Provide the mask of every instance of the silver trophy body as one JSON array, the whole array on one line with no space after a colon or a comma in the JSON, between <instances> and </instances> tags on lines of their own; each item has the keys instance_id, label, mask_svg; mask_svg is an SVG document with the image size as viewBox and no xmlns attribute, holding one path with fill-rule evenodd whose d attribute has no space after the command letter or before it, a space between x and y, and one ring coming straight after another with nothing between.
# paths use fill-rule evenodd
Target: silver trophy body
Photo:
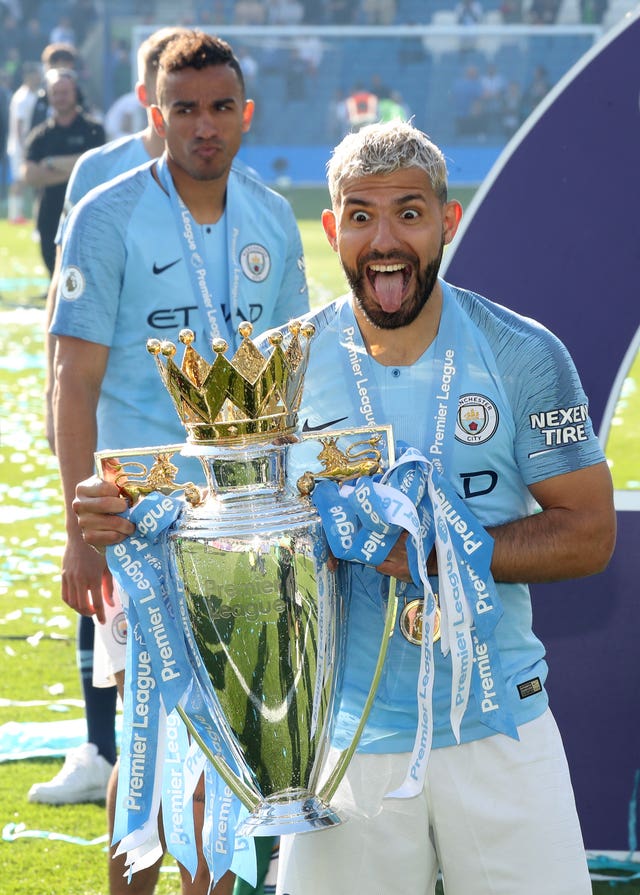
<instances>
[{"instance_id":1,"label":"silver trophy body","mask_svg":"<svg viewBox=\"0 0 640 895\"><path fill-rule=\"evenodd\" d=\"M205 471L210 496L202 505L188 510L171 536L171 548L184 589L193 634L219 704L218 723L222 719L221 734L244 762L244 781L255 797L243 833L269 835L315 829L340 821L320 793L320 777L330 740L342 666L345 606L327 562L327 552L320 519L309 501L285 488L286 444L260 444L226 448L199 446L189 451L199 456ZM212 759L214 745L203 742L204 751ZM191 730L190 718L183 716Z\"/></svg>"},{"instance_id":2,"label":"silver trophy body","mask_svg":"<svg viewBox=\"0 0 640 895\"><path fill-rule=\"evenodd\" d=\"M322 433L313 459L325 467L311 472L305 456L296 489L286 482L287 449L302 442L295 433L312 328L292 321L288 343L280 333L270 337L271 353L264 356L250 340L251 325L238 328L243 340L231 361L224 356L226 341L214 340L215 361L208 364L193 348L194 333L186 329L179 336L186 348L181 368L174 362L175 345L151 340L146 344L189 435L187 445L100 453L96 458L100 476L114 482L132 504L151 492L171 493L181 488L189 502L170 536L170 560L183 585L190 632L211 684L205 703L194 710L188 700L177 707L191 734L218 773L250 812L238 832L244 835L273 835L318 830L341 822L330 802L355 750L373 703L396 613L395 589L391 587L376 666L362 715L350 743L330 768L327 762L342 682L348 598L337 586L321 522L309 498L318 476L337 480L371 474L379 468L381 438L392 461L391 430L343 430L357 439L342 452L337 444L340 433ZM193 483L177 484L171 457L176 451L200 459L208 487L206 499ZM140 454L153 455L153 464L139 461ZM204 711L206 723L194 713Z\"/></svg>"}]
</instances>

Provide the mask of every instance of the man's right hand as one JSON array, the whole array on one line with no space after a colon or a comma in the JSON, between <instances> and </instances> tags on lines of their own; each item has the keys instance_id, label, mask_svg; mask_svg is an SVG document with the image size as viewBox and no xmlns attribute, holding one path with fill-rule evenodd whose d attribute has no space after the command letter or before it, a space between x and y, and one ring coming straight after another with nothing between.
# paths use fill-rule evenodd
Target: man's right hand
<instances>
[{"instance_id":1,"label":"man's right hand","mask_svg":"<svg viewBox=\"0 0 640 895\"><path fill-rule=\"evenodd\" d=\"M73 537L68 540L63 557L61 591L63 602L80 614L88 616L95 615L100 623L105 623L105 613L104 602L113 604L112 591L113 587L112 580L103 556L83 541L81 537Z\"/></svg>"},{"instance_id":2,"label":"man's right hand","mask_svg":"<svg viewBox=\"0 0 640 895\"><path fill-rule=\"evenodd\" d=\"M72 506L77 518L82 539L70 538L65 552L62 588L63 600L82 615L96 615L99 621L104 622L104 600L112 605L112 581L102 554L104 547L118 543L135 532L135 525L120 515L128 508L128 502L121 495L116 485L94 476L78 484Z\"/></svg>"}]
</instances>

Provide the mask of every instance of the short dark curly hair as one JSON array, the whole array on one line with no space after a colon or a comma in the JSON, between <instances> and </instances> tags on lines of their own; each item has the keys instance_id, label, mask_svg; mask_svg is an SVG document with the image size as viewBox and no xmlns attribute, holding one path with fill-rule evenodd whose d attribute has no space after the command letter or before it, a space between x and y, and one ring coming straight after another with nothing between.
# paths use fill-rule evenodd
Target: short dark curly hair
<instances>
[{"instance_id":1,"label":"short dark curly hair","mask_svg":"<svg viewBox=\"0 0 640 895\"><path fill-rule=\"evenodd\" d=\"M227 65L235 72L238 79L243 97L245 93L245 84L241 66L230 45L221 38L199 31L188 31L178 35L169 42L160 56L158 64L158 98L160 99L162 88L162 72L167 73L175 72L190 68L200 70L210 66Z\"/></svg>"}]
</instances>

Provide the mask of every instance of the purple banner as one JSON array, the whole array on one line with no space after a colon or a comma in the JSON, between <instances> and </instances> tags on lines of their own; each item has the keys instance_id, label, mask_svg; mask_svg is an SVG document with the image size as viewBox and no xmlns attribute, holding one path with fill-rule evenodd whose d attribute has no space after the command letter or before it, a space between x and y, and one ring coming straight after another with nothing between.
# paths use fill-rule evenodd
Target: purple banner
<instances>
[{"instance_id":1,"label":"purple banner","mask_svg":"<svg viewBox=\"0 0 640 895\"><path fill-rule=\"evenodd\" d=\"M573 356L589 399L595 429L608 426L613 389L640 324L640 224L640 15L636 12L610 33L567 74L510 142L474 199L443 268L447 281L473 290L545 324L563 340ZM640 539L640 492L631 492L618 516L618 544L608 571L591 579L533 587L534 628L547 646L550 669L548 684L551 702L565 741L587 848L593 850L628 850L637 818L630 808L636 771L640 766L640 660L640 602L636 578Z\"/></svg>"}]
</instances>

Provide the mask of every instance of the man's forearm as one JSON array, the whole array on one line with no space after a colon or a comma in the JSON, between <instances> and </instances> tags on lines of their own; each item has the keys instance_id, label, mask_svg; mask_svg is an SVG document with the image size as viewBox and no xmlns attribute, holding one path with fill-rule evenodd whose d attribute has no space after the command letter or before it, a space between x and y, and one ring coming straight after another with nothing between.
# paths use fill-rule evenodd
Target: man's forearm
<instances>
[{"instance_id":1,"label":"man's forearm","mask_svg":"<svg viewBox=\"0 0 640 895\"><path fill-rule=\"evenodd\" d=\"M36 189L40 189L65 183L69 178L74 165L81 154L49 156L38 162L28 161L23 170L24 181Z\"/></svg>"},{"instance_id":2,"label":"man's forearm","mask_svg":"<svg viewBox=\"0 0 640 895\"><path fill-rule=\"evenodd\" d=\"M81 154L77 153L78 154L69 154L53 156L48 157L48 164L50 165L50 169L62 176L65 181L69 179L74 166Z\"/></svg>"},{"instance_id":3,"label":"man's forearm","mask_svg":"<svg viewBox=\"0 0 640 895\"><path fill-rule=\"evenodd\" d=\"M537 583L583 577L598 573L605 568L610 556L611 542L611 533L608 526L594 525L592 519L576 517L573 512L555 508L496 527L489 527L487 531L494 539L494 547L491 569L495 581Z\"/></svg>"},{"instance_id":4,"label":"man's forearm","mask_svg":"<svg viewBox=\"0 0 640 895\"><path fill-rule=\"evenodd\" d=\"M587 576L603 571L609 561L615 544L616 524L611 478L606 462L601 462L593 466L555 477L531 486L531 492L541 506L543 511L521 519L488 529L495 542L491 569L495 580L506 582L545 582Z\"/></svg>"},{"instance_id":5,"label":"man's forearm","mask_svg":"<svg viewBox=\"0 0 640 895\"><path fill-rule=\"evenodd\" d=\"M96 418L97 394L90 388L77 381L77 377L67 376L62 371L61 378L57 378L54 390L54 407L55 441L62 483L66 515L66 525L68 537L79 538L80 534L72 507L77 483L93 474L94 470L94 452L96 448L97 432Z\"/></svg>"},{"instance_id":6,"label":"man's forearm","mask_svg":"<svg viewBox=\"0 0 640 895\"><path fill-rule=\"evenodd\" d=\"M486 527L494 542L491 570L494 580L505 583L537 583L589 576L602 571L610 559L615 541L616 521L613 503L611 479L605 462L591 467L556 477L532 486L530 490L543 509L538 513L499 525ZM408 581L411 577L403 536L377 568L384 574ZM427 568L430 575L438 575L437 553L434 548L428 557ZM473 565L473 555L469 561Z\"/></svg>"}]
</instances>

